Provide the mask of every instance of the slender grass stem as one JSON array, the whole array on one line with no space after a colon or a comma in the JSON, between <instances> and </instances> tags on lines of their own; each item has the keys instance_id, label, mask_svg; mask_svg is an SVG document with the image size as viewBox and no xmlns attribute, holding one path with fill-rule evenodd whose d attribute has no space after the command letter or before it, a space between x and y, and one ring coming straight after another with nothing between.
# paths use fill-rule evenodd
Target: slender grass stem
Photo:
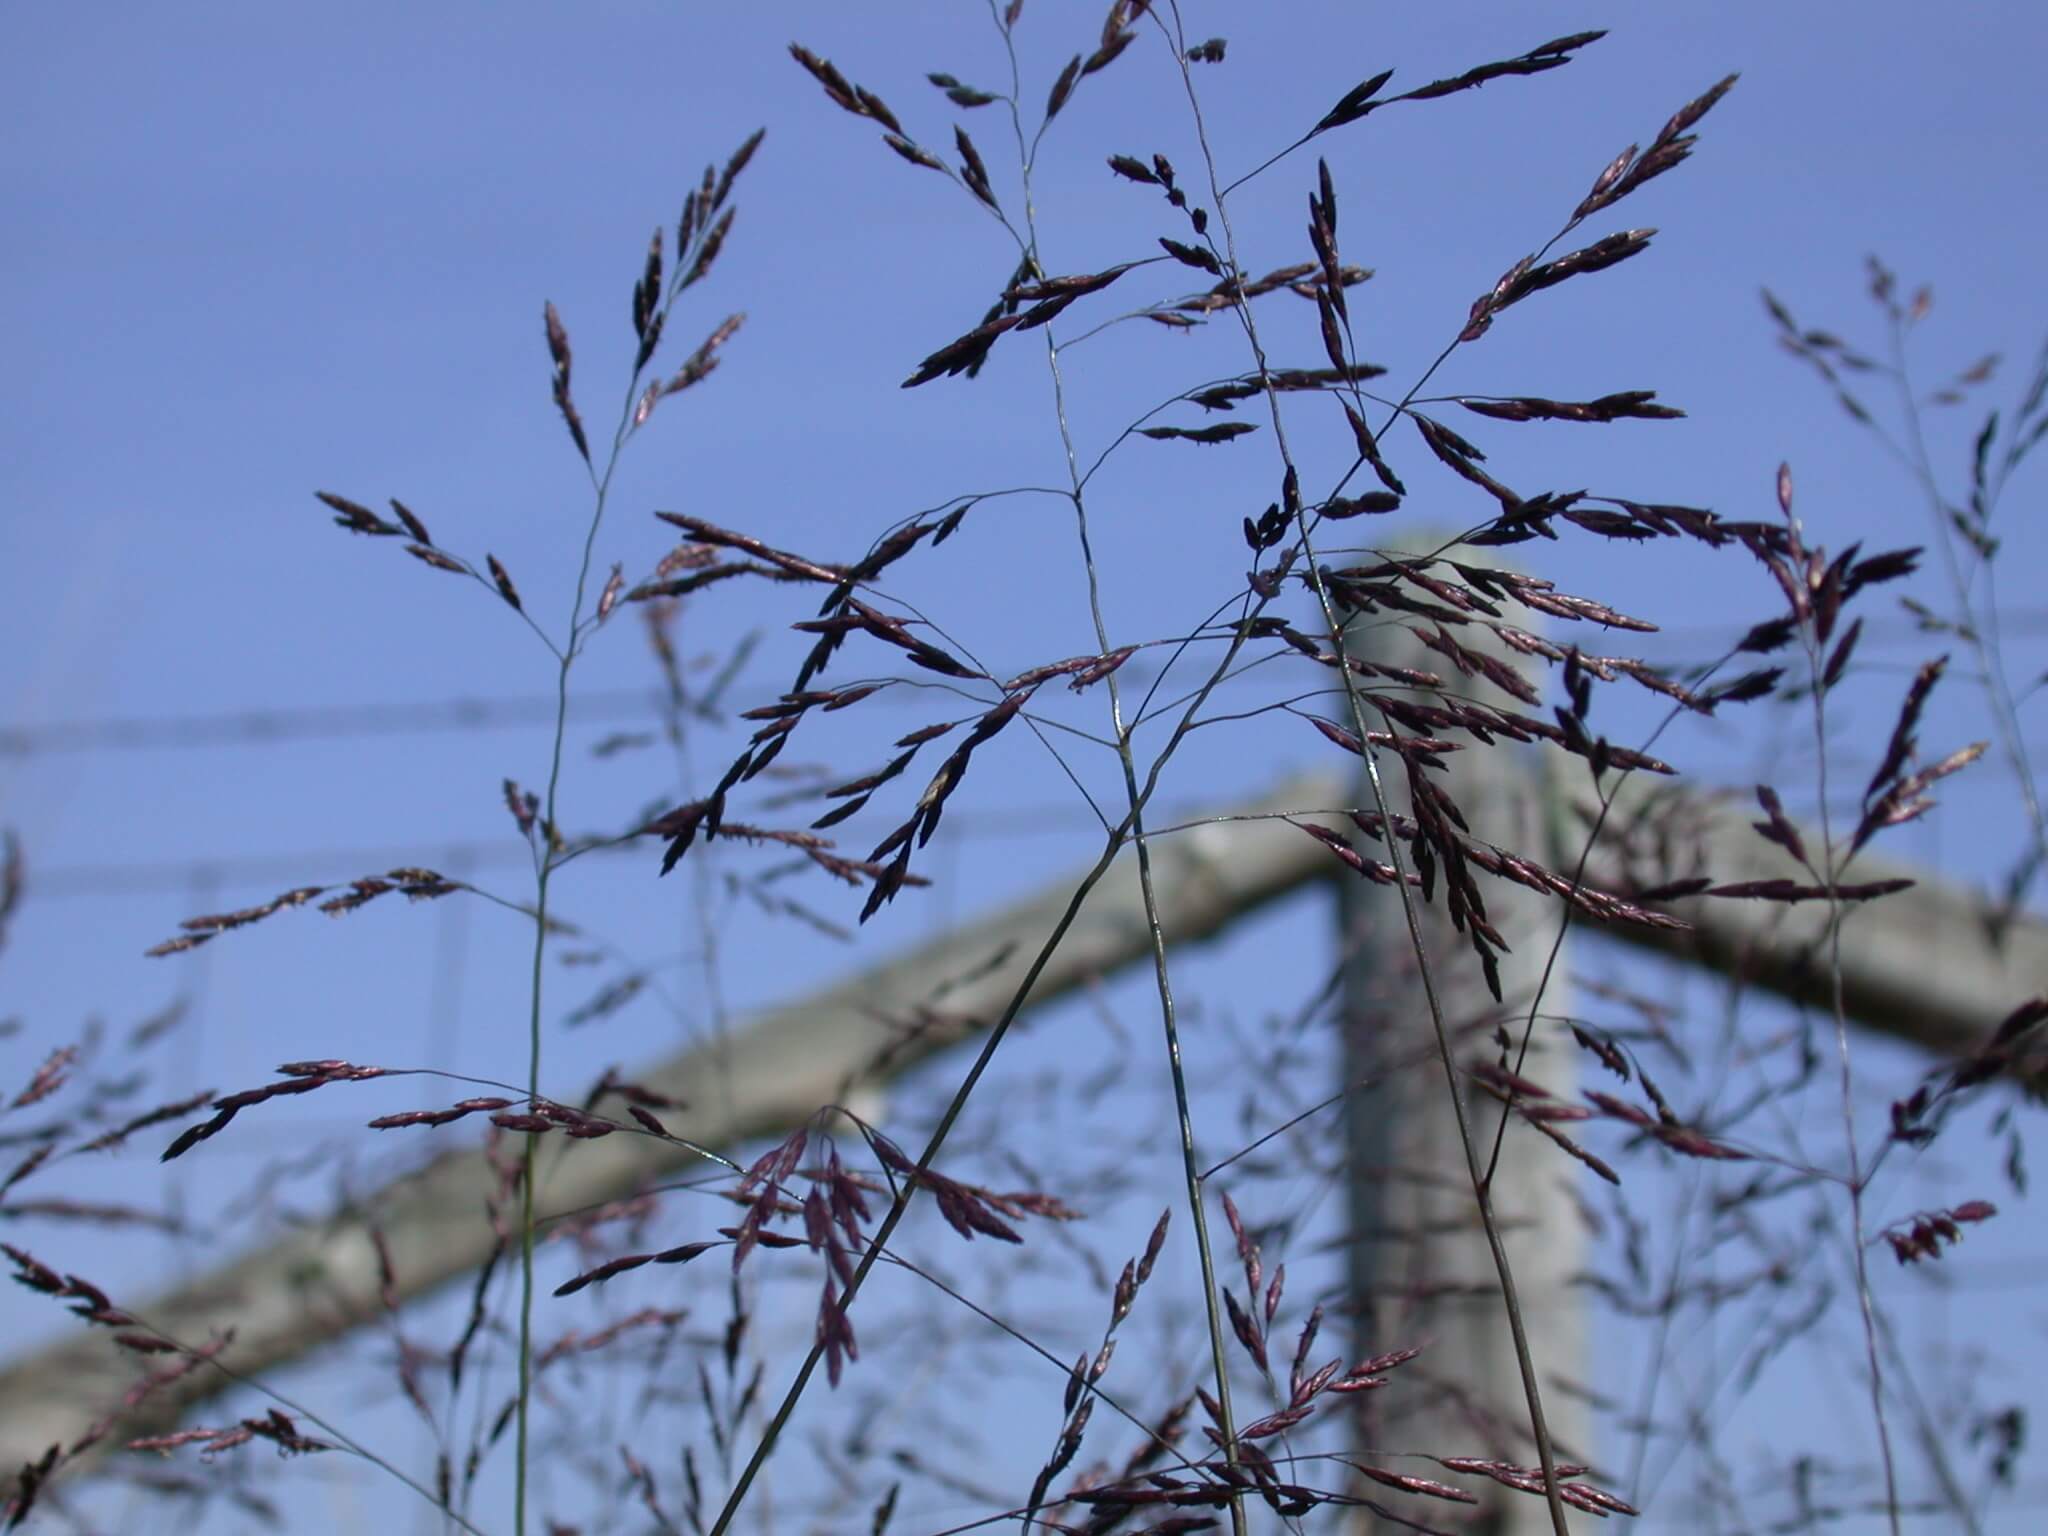
<instances>
[{"instance_id":1,"label":"slender grass stem","mask_svg":"<svg viewBox=\"0 0 2048 1536\"><path fill-rule=\"evenodd\" d=\"M542 818L536 827L534 937L529 980L527 1097L530 1105L540 1099L543 1053L542 1017L551 876L571 851L559 845L560 797L570 705L570 673L588 637L583 620L595 550L623 450L634 429L636 408L647 363L641 360L632 371L601 472L586 459L593 491L592 510L584 534L564 641L557 652L556 701ZM526 1536L530 1460L530 1419L533 1366L534 1255L539 1138L528 1136L521 1157L520 1283L514 1489L514 1534ZM692 249L678 249L675 269L652 323L663 330L687 279ZM701 234L694 251L705 249Z\"/></svg>"},{"instance_id":2,"label":"slender grass stem","mask_svg":"<svg viewBox=\"0 0 2048 1536\"><path fill-rule=\"evenodd\" d=\"M1461 1089L1440 995L1398 838L1394 837L1392 809L1366 722L1363 697L1349 667L1339 667L1347 703L1375 807L1387 831L1385 844L1419 973L1472 1190L1498 1279L1544 1480L1544 1491L1556 1536L1567 1536L1568 1528L1551 1439L1512 1266L1500 1230ZM1225 192L1220 183L1186 56L1178 0L1171 0L1176 53L1201 144L1218 222L1223 231L1229 271L1241 271ZM1341 657L1344 630L1312 546L1310 520L1304 510L1295 517L1309 578L1331 645ZM1291 477L1294 465L1286 445L1285 424L1249 302L1241 298L1235 307L1254 351L1280 451ZM1409 393L1417 392L1450 352L1447 347Z\"/></svg>"}]
</instances>

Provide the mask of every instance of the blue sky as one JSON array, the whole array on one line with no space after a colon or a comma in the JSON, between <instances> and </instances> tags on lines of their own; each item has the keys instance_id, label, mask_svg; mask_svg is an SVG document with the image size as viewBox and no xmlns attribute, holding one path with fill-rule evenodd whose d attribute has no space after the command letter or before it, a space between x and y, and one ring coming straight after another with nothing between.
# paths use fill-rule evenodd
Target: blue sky
<instances>
[{"instance_id":1,"label":"blue sky","mask_svg":"<svg viewBox=\"0 0 2048 1536\"><path fill-rule=\"evenodd\" d=\"M631 356L626 304L650 230L756 126L768 128L719 269L674 319L671 358L735 310L748 317L710 381L663 406L629 452L596 558L644 570L670 543L652 508L684 510L826 558L848 557L894 519L960 494L1065 480L1039 350L1000 344L983 378L896 389L920 357L974 325L1015 259L1004 233L955 188L900 161L788 60L793 36L884 96L923 141L944 147L953 117L925 70L1001 88L1008 69L982 7L229 6L22 11L0 71L0 306L10 361L0 372L0 724L36 749L0 751L0 819L22 833L30 879L0 970L1 1066L15 1080L95 1016L118 1028L187 993L195 1008L159 1069L166 1092L248 1086L290 1056L514 1067L523 932L495 909L365 910L338 926L298 913L169 964L140 957L182 917L405 862L440 866L516 895L523 875L497 786L543 777L546 733L527 724L451 729L450 700L532 699L552 683L546 653L485 593L329 526L311 491L406 500L449 548L501 558L544 623L565 613L589 490L548 400L541 302L566 319L586 418L610 421ZM1393 65L1398 89L1586 27L1614 30L1564 71L1382 113L1318 142L1340 190L1344 256L1377 274L1352 295L1359 350L1405 386L1505 267L1548 237L1611 156L1731 70L1743 81L1705 122L1695 159L1592 227L1656 226L1646 256L1526 301L1447 366L1440 388L1572 399L1642 387L1690 413L1684 422L1474 429L1505 480L1774 516L1772 473L1789 459L1809 538L1881 549L1928 539L1926 506L1872 442L1776 344L1756 293L1766 283L1805 321L1877 347L1865 254L1934 289L1913 362L1929 388L1993 350L2006 355L1982 402L2011 404L2043 335L2037 69L2048 27L2037 7L1989 4L1933 20L1923 5L1646 7L1545 2L1506 8L1370 4L1186 8L1189 37L1227 36L1227 61L1196 70L1209 138L1227 180L1291 140L1359 79ZM1086 809L1040 749L986 752L934 851L940 889L904 897L854 950L720 901L718 993L694 961L696 876L655 884L647 857L599 861L565 899L635 955L672 955L681 1020L646 1005L569 1059L645 1060L691 1030L977 913L1095 851ZM1140 442L1120 446L1095 483L1095 535L1113 641L1177 634L1243 581L1238 519L1273 497L1270 451ZM1184 235L1152 192L1112 178L1105 154L1165 152L1195 188L1200 159L1175 71L1152 35L1081 89L1048 134L1033 189L1050 271L1095 271ZM1002 673L1094 648L1066 507L1030 495L986 503L924 568L915 596ZM1700 659L1771 610L1768 580L1747 560L1579 540L1528 554L1538 572L1667 624L1645 655ZM1085 455L1188 384L1246 366L1230 327L1179 337L1140 323L1071 351L1069 407ZM590 755L654 679L637 627L615 622L576 674L597 708L570 735L569 822L608 825L679 789L663 752ZM1895 1295L1943 1339L1945 1369L1988 1347L1987 1394L2038 1398L2042 1313L2024 1289L1989 1286L1936 1306L1919 1287ZM1934 820L1893 845L1973 881L1997 878L2018 842L2011 775L1988 759ZM1189 748L1172 804L1217 799L1328 756L1300 723L1267 718ZM266 742L230 726L228 744L60 751L59 725L313 712L382 727ZM1672 749L1707 782L1745 783L1771 761L1796 807L1814 800L1800 718L1760 714ZM686 611L678 647L707 659L764 630L735 691L770 698L795 654L781 612L718 594ZM1301 220L1315 153L1297 152L1231 202L1250 268L1307 259ZM2043 615L2023 578L2043 557L2024 475L2006 508L2000 585L2015 683L2041 674ZM1851 714L1853 767L1927 648L1879 597ZM1099 9L1033 0L1018 31L1026 105L1100 24ZM166 1183L140 1158L105 1176L212 1213L249 1182L252 1163L201 1165ZM1997 1143L1958 1145L1895 1209L1993 1192ZM861 729L804 743L853 772L932 713L887 702ZM26 1245L104 1278L138 1251L119 1236L39 1226ZM2018 1203L1960 1255L2004 1275L2035 1258ZM1985 732L1973 685L1953 677L1923 736L1934 751ZM1952 486L1963 475L1982 403L1934 419L1930 450ZM1213 1008L1257 1017L1251 940L1217 964ZM1437 518L1484 515L1409 439L1402 449ZM1320 362L1312 309L1282 295L1269 323L1289 361ZM1014 152L992 107L965 117L1013 208ZM1788 1418L1854 1412L1855 1394L1791 1386ZM1874 1106L1921 1064L1872 1046ZM25 1294L0 1314L23 1344L53 1320ZM1266 935L1312 971L1313 914ZM199 1239L150 1251L153 1273L201 1263L215 1248ZM1601 720L1622 741L1656 723L1617 695ZM715 775L739 737L693 743L689 774ZM313 1369L303 1389L357 1402L356 1377ZM368 1485L335 1528L402 1504ZM244 1142L251 1161L292 1149L281 1123ZM1304 420L1302 450L1331 460L1342 437ZM1115 795L1111 762L1078 758L1089 787ZM1855 1426L1823 1447L1845 1463L1866 1455ZM563 972L552 996L568 1009L589 978ZM1948 604L1935 562L1913 593ZM1063 717L1101 725L1093 694Z\"/></svg>"}]
</instances>

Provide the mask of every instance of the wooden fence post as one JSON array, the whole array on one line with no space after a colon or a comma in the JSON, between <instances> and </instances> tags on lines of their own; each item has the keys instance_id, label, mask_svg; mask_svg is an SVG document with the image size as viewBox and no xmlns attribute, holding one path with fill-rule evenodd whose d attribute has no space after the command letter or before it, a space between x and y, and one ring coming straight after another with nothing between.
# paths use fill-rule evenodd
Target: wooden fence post
<instances>
[{"instance_id":1,"label":"wooden fence post","mask_svg":"<svg viewBox=\"0 0 2048 1536\"><path fill-rule=\"evenodd\" d=\"M1358 877L1342 882L1340 905L1345 960L1343 1050L1349 1178L1347 1251L1357 1357L1420 1344L1425 1352L1377 1392L1359 1394L1356 1448L1391 1469L1428 1477L1439 1468L1399 1458L1417 1452L1488 1457L1533 1466L1537 1458L1498 1279L1483 1233L1399 891ZM1578 1168L1524 1123L1509 1124L1491 1190L1509 1251L1555 1448L1561 1461L1591 1461L1585 1406L1556 1387L1559 1377L1582 1380L1583 1320L1570 1286L1581 1264L1582 1230L1572 1191ZM1559 909L1534 893L1480 874L1487 915L1512 947L1499 961L1504 1004L1495 1005L1466 936L1452 930L1440 886L1423 912L1424 943L1458 1064L1500 1060L1504 1031L1511 1065L1559 930ZM1533 751L1505 742L1458 751L1440 779L1480 839L1543 859L1544 769ZM1481 678L1464 676L1416 635L1433 621L1384 612L1356 616L1345 632L1350 655L1438 674L1448 691L1483 704L1527 708ZM1564 1094L1573 1089L1574 1054L1547 1017L1563 1010L1564 955L1560 953L1544 991L1525 1074ZM1502 1490L1461 1529L1517 1536L1551 1529L1545 1500ZM1467 1078L1459 1082L1484 1168L1500 1122L1499 1104ZM1392 752L1378 755L1391 811L1406 816L1411 804L1405 771ZM1511 654L1475 624L1455 631L1460 644ZM1360 774L1354 806L1372 811L1372 788ZM1367 857L1386 852L1361 833L1352 839ZM1367 726L1383 730L1387 723L1368 712Z\"/></svg>"}]
</instances>

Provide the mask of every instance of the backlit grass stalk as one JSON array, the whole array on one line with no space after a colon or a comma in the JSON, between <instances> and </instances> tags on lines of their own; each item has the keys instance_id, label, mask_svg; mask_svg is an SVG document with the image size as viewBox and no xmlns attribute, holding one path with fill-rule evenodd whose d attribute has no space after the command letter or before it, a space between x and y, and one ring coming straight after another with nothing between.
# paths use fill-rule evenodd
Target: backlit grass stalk
<instances>
[{"instance_id":1,"label":"backlit grass stalk","mask_svg":"<svg viewBox=\"0 0 2048 1536\"><path fill-rule=\"evenodd\" d=\"M593 492L592 512L585 531L564 642L557 650L556 701L542 819L537 827L533 946L529 986L527 1088L529 1103L540 1100L543 1050L542 1015L551 875L569 851L559 843L559 806L569 709L571 671L591 633L607 614L602 609L587 627L584 617L595 547L624 447L654 399L641 385L652 361L653 345L644 342L630 378L601 471L589 458L580 427L567 404L565 346L557 354L559 378L557 398L585 460ZM529 1427L533 1366L534 1251L536 1232L536 1191L540 1137L526 1136L521 1157L520 1291L514 1492L514 1536L525 1536L530 1457ZM705 271L723 239L726 223L711 224L707 213L690 243L678 249L673 274L647 328L658 339L681 291ZM726 187L760 139L757 134L727 170ZM551 347L555 347L556 324L551 306L548 311Z\"/></svg>"},{"instance_id":2,"label":"backlit grass stalk","mask_svg":"<svg viewBox=\"0 0 2048 1536\"><path fill-rule=\"evenodd\" d=\"M1120 680L1114 671L1105 679L1113 739L1124 786L1151 953L1182 1162L1184 1195L1189 1210L1204 1303L1205 1323L1225 1462L1235 1467L1239 1456L1228 1360L1228 1346L1205 1207L1205 1195L1164 933L1160 918L1149 842L1142 819L1143 805L1130 727L1125 723ZM1100 577L1090 536L1084 485L1067 406L1060 351L1052 326L1046 329L1045 354L1087 586L1089 609L1099 651L1105 655L1113 649L1102 606ZM1042 270L1032 179L1037 139L1027 150L1017 105L1021 90L1014 38L997 18L1011 73L1010 115L1017 134L1025 216L1024 247L1027 258ZM1247 1525L1242 1493L1230 1498L1233 1536L1245 1536Z\"/></svg>"},{"instance_id":3,"label":"backlit grass stalk","mask_svg":"<svg viewBox=\"0 0 2048 1536\"><path fill-rule=\"evenodd\" d=\"M1307 572L1333 651L1341 660L1338 669L1376 810L1387 833L1384 841L1419 973L1474 1198L1501 1287L1553 1527L1559 1536L1567 1536L1568 1525L1558 1485L1555 1456L1511 1264L1499 1228L1461 1089L1437 984L1406 867L1356 676L1342 663L1344 628L1314 552L1310 514L1304 505L1296 517ZM1174 18L1173 41L1198 135L1230 272L1241 272L1228 206L1213 157L1186 53L1178 0L1169 0ZM1294 472L1280 405L1249 302L1240 297L1235 308L1253 351L1283 462L1291 478ZM1409 392L1420 390L1427 374Z\"/></svg>"}]
</instances>

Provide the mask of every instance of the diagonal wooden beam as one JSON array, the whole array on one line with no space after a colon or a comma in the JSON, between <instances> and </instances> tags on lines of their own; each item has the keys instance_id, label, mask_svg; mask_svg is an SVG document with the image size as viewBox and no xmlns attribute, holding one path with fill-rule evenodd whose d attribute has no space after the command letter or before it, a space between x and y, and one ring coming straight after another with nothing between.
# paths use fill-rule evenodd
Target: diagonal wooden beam
<instances>
[{"instance_id":1,"label":"diagonal wooden beam","mask_svg":"<svg viewBox=\"0 0 2048 1536\"><path fill-rule=\"evenodd\" d=\"M2048 993L2048 923L2024 912L2000 932L1989 904L1973 892L1922 867L1866 850L1843 873L1847 883L1914 880L1912 888L1848 909L1843 932L1843 991L1846 1015L1859 1025L1947 1057L1970 1055L2019 1003ZM1748 795L1703 793L1637 774L1617 792L1587 867L1588 884L1619 893L1670 878L1703 875L1722 883L1783 879L1811 885L1812 876L1752 828L1761 815ZM1670 909L1693 925L1688 933L1609 924L1597 931L1632 945L1677 957L1833 1015L1833 983L1825 945L1828 903L1698 898L1671 903ZM1589 789L1568 794L1553 821L1554 865L1568 874L1599 809ZM2048 1062L2036 1052L2015 1070L2036 1092L2048 1085ZM1808 827L1801 834L1817 866L1822 860L1820 835Z\"/></svg>"},{"instance_id":2,"label":"diagonal wooden beam","mask_svg":"<svg viewBox=\"0 0 2048 1536\"><path fill-rule=\"evenodd\" d=\"M689 1049L648 1068L637 1079L694 1106L676 1131L714 1149L776 1133L955 1042L1003 1004L1079 881L1077 874L963 930L740 1026L722 1045ZM243 1375L259 1375L313 1351L381 1314L377 1261L364 1213L375 1215L392 1253L400 1302L432 1292L483 1264L495 1242L481 1210L493 1176L477 1149L450 1151L315 1227L300 1229L157 1296L112 1298L173 1337L197 1345L232 1325L236 1339L222 1359ZM1844 940L1850 1013L1864 1024L1948 1056L1972 1052L2019 1000L2048 991L2048 925L2024 915L1995 943L1974 894L1923 873L1921 885L1855 915ZM1316 841L1268 818L1276 811L1350 804L1353 788L1335 777L1294 780L1158 844L1164 928L1172 944L1206 939L1261 905L1342 872ZM97 1329L81 1329L0 1369L0 1467L13 1468L78 1439L134 1381L138 1367ZM1687 792L1626 786L1590 867L1597 883L1623 890L1653 825L1661 825L1682 866L1696 855L1722 879L1786 876L1784 858L1756 837L1739 807ZM1811 1003L1823 988L1811 954L1818 910L1733 901L1686 902L1697 933L1682 942L1619 925L1598 932L1745 975L1754 985ZM1048 1002L1150 953L1135 877L1127 864L1104 880L1039 983L1032 1002ZM541 1191L542 1212L570 1211L624 1196L686 1164L689 1153L650 1138L621 1135L578 1144ZM233 1385L221 1372L200 1371L123 1423L105 1444L163 1427L185 1409ZM907 1036L897 1024L953 982L938 1004L949 1024ZM1881 879L1903 867L1875 858L1857 861L1858 878ZM1673 829L1693 827L1692 845Z\"/></svg>"},{"instance_id":3,"label":"diagonal wooden beam","mask_svg":"<svg viewBox=\"0 0 2048 1536\"><path fill-rule=\"evenodd\" d=\"M668 1117L672 1132L715 1150L788 1130L824 1105L847 1100L979 1029L1007 1003L1080 882L1077 874L977 923L736 1027L723 1041L686 1049L640 1072L634 1080L691 1106L687 1114ZM372 1220L385 1236L401 1302L417 1298L479 1268L496 1246L483 1206L497 1176L472 1144L446 1153L316 1226L295 1231L163 1293L138 1297L101 1275L117 1304L180 1343L200 1346L231 1326L234 1341L218 1358L241 1376L260 1376L383 1314ZM1207 824L1160 842L1155 864L1168 942L1195 942L1326 872L1308 837L1266 820ZM12 1470L82 1436L139 1375L134 1357L113 1345L105 1328L82 1329L0 1370L0 1468ZM1126 859L1100 883L1037 984L1032 1004L1050 1002L1149 953L1150 940L1133 864ZM536 1208L544 1217L618 1199L700 1160L677 1145L638 1134L576 1142L567 1156L546 1158ZM106 1444L167 1428L187 1408L234 1385L222 1371L201 1369L129 1416ZM1295 781L1223 813L1254 815L1342 802L1331 781ZM937 1013L921 1031L903 1025L927 1004ZM194 1160L233 1145L231 1134L192 1152Z\"/></svg>"}]
</instances>

